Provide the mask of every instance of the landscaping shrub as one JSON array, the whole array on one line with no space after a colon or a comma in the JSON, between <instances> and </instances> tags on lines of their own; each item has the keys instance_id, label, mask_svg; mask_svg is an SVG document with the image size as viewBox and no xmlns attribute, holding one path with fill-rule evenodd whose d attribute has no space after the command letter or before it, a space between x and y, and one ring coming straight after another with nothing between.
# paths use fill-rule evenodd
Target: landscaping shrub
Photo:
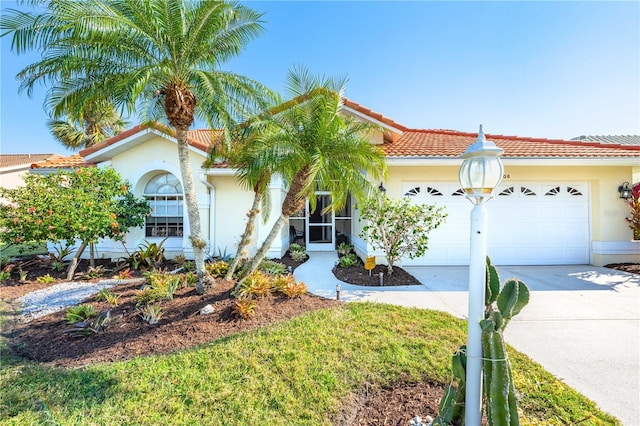
<instances>
[{"instance_id":1,"label":"landscaping shrub","mask_svg":"<svg viewBox=\"0 0 640 426\"><path fill-rule=\"evenodd\" d=\"M244 319L247 319L254 315L255 315L255 311L256 303L253 299L240 299L235 301L233 311L236 315Z\"/></svg>"},{"instance_id":2,"label":"landscaping shrub","mask_svg":"<svg viewBox=\"0 0 640 426\"><path fill-rule=\"evenodd\" d=\"M278 292L285 295L290 298L294 298L299 297L304 294L308 291L306 284L303 282L296 282L293 275L284 275L273 278L272 285L273 289Z\"/></svg>"},{"instance_id":3,"label":"landscaping shrub","mask_svg":"<svg viewBox=\"0 0 640 426\"><path fill-rule=\"evenodd\" d=\"M235 295L239 299L258 297L263 297L271 293L272 289L272 282L270 277L264 273L259 271L256 271L245 279L240 285Z\"/></svg>"},{"instance_id":4,"label":"landscaping shrub","mask_svg":"<svg viewBox=\"0 0 640 426\"><path fill-rule=\"evenodd\" d=\"M94 317L96 314L95 308L89 304L81 304L83 305L74 306L67 309L65 318L69 323L73 324L79 322L85 321L90 318Z\"/></svg>"},{"instance_id":5,"label":"landscaping shrub","mask_svg":"<svg viewBox=\"0 0 640 426\"><path fill-rule=\"evenodd\" d=\"M163 314L162 308L159 303L149 303L140 308L139 314L143 320L149 324L153 325L158 323L161 318Z\"/></svg>"},{"instance_id":6,"label":"landscaping shrub","mask_svg":"<svg viewBox=\"0 0 640 426\"><path fill-rule=\"evenodd\" d=\"M51 284L55 282L57 280L49 274L47 274L36 278L36 281L41 284Z\"/></svg>"},{"instance_id":7,"label":"landscaping shrub","mask_svg":"<svg viewBox=\"0 0 640 426\"><path fill-rule=\"evenodd\" d=\"M354 253L349 253L339 258L339 266L344 267L348 267L353 266L358 264L359 260L356 254Z\"/></svg>"},{"instance_id":8,"label":"landscaping shrub","mask_svg":"<svg viewBox=\"0 0 640 426\"><path fill-rule=\"evenodd\" d=\"M263 262L259 265L258 269L263 272L269 275L282 275L287 273L287 269L285 265L279 262L271 260L263 260Z\"/></svg>"},{"instance_id":9,"label":"landscaping shrub","mask_svg":"<svg viewBox=\"0 0 640 426\"><path fill-rule=\"evenodd\" d=\"M118 305L118 301L120 296L116 294L105 288L103 288L100 292L99 291L95 297L96 301L103 301L109 304L110 306L115 307Z\"/></svg>"},{"instance_id":10,"label":"landscaping shrub","mask_svg":"<svg viewBox=\"0 0 640 426\"><path fill-rule=\"evenodd\" d=\"M225 261L219 260L214 262L208 263L205 266L205 268L209 274L214 278L221 278L225 276L229 268L229 264Z\"/></svg>"}]
</instances>

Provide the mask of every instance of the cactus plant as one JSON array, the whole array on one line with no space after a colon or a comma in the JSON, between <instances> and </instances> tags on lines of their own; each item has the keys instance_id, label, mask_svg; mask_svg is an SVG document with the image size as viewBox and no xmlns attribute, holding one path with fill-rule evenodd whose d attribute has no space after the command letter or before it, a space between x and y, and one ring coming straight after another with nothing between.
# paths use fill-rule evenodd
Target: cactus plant
<instances>
[{"instance_id":1,"label":"cactus plant","mask_svg":"<svg viewBox=\"0 0 640 426\"><path fill-rule=\"evenodd\" d=\"M519 425L516 396L512 378L511 368L509 363L503 336L503 331L512 317L518 314L529 301L529 291L525 283L516 279L507 280L501 290L497 294L494 289L499 287L499 275L488 257L487 260L487 274L486 293L491 292L491 296L486 298L485 319L480 322L482 330L484 381L484 394L487 418L490 425L505 425L514 426Z\"/></svg>"},{"instance_id":2,"label":"cactus plant","mask_svg":"<svg viewBox=\"0 0 640 426\"><path fill-rule=\"evenodd\" d=\"M488 423L493 426L518 426L519 421L515 389L512 379L512 374L504 342L503 331L511 318L518 314L529 301L529 290L524 283L516 279L507 280L501 289L498 272L487 256L485 291L485 317L480 323L482 330L483 362L483 393ZM448 388L440 404L438 417L434 419L432 425L452 425L456 426L464 424L464 410L466 379L466 346L462 346L452 357L453 382Z\"/></svg>"},{"instance_id":3,"label":"cactus plant","mask_svg":"<svg viewBox=\"0 0 640 426\"><path fill-rule=\"evenodd\" d=\"M440 426L451 425L458 426L464 423L465 410L464 409L466 386L466 366L467 362L466 355L466 345L462 345L452 356L452 365L453 381L448 387L439 405L439 414L430 425L435 426Z\"/></svg>"}]
</instances>

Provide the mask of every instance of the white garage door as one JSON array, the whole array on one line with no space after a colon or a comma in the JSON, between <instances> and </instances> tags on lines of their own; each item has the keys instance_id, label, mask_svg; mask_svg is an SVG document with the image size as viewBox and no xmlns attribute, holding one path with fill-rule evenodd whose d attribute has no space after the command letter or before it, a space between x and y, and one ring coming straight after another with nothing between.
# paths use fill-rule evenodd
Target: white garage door
<instances>
[{"instance_id":1,"label":"white garage door","mask_svg":"<svg viewBox=\"0 0 640 426\"><path fill-rule=\"evenodd\" d=\"M589 208L588 185L583 182L569 183L503 182L496 192L496 196L486 206L488 214L488 253L495 264L503 265L589 264ZM458 183L403 182L403 193L417 203L428 203L446 206L448 217L445 223L431 233L428 253L420 258L403 260L403 265L468 265L470 214L473 205L465 197Z\"/></svg>"}]
</instances>

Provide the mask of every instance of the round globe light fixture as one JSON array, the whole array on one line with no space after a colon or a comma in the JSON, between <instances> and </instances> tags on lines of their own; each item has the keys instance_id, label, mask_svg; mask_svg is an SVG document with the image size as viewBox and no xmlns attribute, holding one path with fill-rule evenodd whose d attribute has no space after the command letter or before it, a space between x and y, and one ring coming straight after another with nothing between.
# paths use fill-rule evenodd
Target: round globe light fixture
<instances>
[{"instance_id":1,"label":"round globe light fixture","mask_svg":"<svg viewBox=\"0 0 640 426\"><path fill-rule=\"evenodd\" d=\"M484 203L493 197L493 193L496 187L501 183L503 176L503 166L499 156L503 153L503 149L499 148L492 142L487 140L480 125L478 140L469 146L461 156L464 160L459 171L459 179L461 186L465 193L472 203L476 204L480 204Z\"/></svg>"}]
</instances>

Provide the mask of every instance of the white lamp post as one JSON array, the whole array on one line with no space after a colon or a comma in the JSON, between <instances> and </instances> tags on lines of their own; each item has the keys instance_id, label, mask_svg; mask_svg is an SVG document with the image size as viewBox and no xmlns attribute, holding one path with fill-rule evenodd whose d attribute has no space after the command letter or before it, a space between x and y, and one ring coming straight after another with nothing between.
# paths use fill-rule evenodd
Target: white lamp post
<instances>
[{"instance_id":1,"label":"white lamp post","mask_svg":"<svg viewBox=\"0 0 640 426\"><path fill-rule=\"evenodd\" d=\"M470 255L469 270L469 292L467 358L465 406L465 425L470 426L480 426L482 415L482 348L480 323L484 315L485 284L487 247L486 224L486 210L484 204L492 198L494 190L501 182L503 175L503 167L499 157L503 151L492 142L485 139L481 124L477 141L469 146L461 156L464 160L459 171L459 178L461 186L467 197L474 205L471 214Z\"/></svg>"}]
</instances>

